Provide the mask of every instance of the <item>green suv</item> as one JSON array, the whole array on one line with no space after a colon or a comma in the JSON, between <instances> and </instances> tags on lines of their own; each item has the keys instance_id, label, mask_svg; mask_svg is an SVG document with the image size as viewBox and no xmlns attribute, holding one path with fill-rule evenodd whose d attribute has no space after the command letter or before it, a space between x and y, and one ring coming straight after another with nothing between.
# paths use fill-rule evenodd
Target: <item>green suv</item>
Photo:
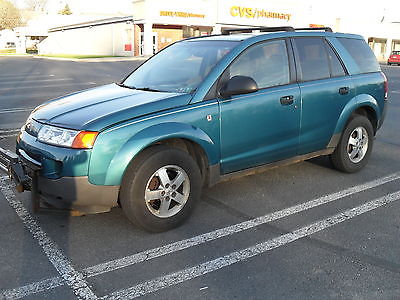
<instances>
[{"instance_id":1,"label":"green suv","mask_svg":"<svg viewBox=\"0 0 400 300\"><path fill-rule=\"evenodd\" d=\"M334 33L328 28L315 29L284 27L263 27L226 31L219 35L187 39L174 43L148 60L121 82L86 90L44 103L34 110L23 127L17 141L17 158L8 166L19 190L31 189L34 209L38 209L43 201L56 207L78 210L84 213L106 212L119 204L130 221L149 231L163 231L178 226L187 218L200 198L202 187L212 185L225 178L303 160L322 155L330 155L333 165L343 172L356 172L365 166L371 154L375 135L384 120L387 95L387 81L371 50L360 35Z\"/></svg>"}]
</instances>

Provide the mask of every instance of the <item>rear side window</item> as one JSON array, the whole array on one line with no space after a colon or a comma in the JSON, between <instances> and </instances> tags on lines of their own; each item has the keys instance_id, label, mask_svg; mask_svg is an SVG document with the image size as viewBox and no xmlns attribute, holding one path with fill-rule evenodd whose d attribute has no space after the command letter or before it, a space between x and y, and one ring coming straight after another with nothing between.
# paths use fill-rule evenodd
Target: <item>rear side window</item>
<instances>
[{"instance_id":1,"label":"rear side window","mask_svg":"<svg viewBox=\"0 0 400 300\"><path fill-rule=\"evenodd\" d=\"M358 66L361 73L377 72L381 70L373 52L364 40L347 38L338 38L342 45L344 46Z\"/></svg>"},{"instance_id":2,"label":"rear side window","mask_svg":"<svg viewBox=\"0 0 400 300\"><path fill-rule=\"evenodd\" d=\"M297 53L298 67L299 65L301 81L308 81L329 78L330 76L330 71L327 53L326 52L325 43L323 39L319 38L295 38L294 42Z\"/></svg>"},{"instance_id":3,"label":"rear side window","mask_svg":"<svg viewBox=\"0 0 400 300\"><path fill-rule=\"evenodd\" d=\"M341 63L336 54L328 43L325 42L327 52L330 65L331 78L332 77L336 77L345 76L346 73L345 72Z\"/></svg>"}]
</instances>

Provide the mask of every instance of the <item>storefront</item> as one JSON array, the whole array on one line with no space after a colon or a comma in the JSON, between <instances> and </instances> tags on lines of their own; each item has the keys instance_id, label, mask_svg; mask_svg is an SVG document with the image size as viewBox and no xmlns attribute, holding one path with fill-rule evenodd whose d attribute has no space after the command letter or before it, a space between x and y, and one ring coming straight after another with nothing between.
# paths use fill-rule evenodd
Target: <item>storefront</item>
<instances>
[{"instance_id":1,"label":"storefront","mask_svg":"<svg viewBox=\"0 0 400 300\"><path fill-rule=\"evenodd\" d=\"M379 60L387 59L391 51L400 49L400 23L383 18L379 13L372 12L370 17L364 14L354 14L349 10L343 10L331 3L329 7L321 2L286 0L201 0L186 1L176 0L163 1L159 0L133 0L132 17L118 17L53 28L49 30L49 37L39 44L39 51L44 54L66 53L83 54L136 56L145 56L152 55L175 41L186 38L221 33L224 29L267 26L318 27L331 27L334 31L359 34L365 37ZM381 7L376 3L377 8Z\"/></svg>"},{"instance_id":2,"label":"storefront","mask_svg":"<svg viewBox=\"0 0 400 300\"><path fill-rule=\"evenodd\" d=\"M296 24L295 26L309 26L304 15L295 12L303 8L294 1L269 1L266 5L266 1L256 0L250 1L227 1L201 0L186 2L175 0L171 0L167 2L154 0L135 0L133 9L134 13L135 33L135 40L137 43L135 50L135 55L151 55L166 46L180 39L190 37L221 33L223 29L256 26L284 26Z\"/></svg>"},{"instance_id":3,"label":"storefront","mask_svg":"<svg viewBox=\"0 0 400 300\"><path fill-rule=\"evenodd\" d=\"M331 11L322 4L313 4L290 0L279 1L275 0L266 1L262 0L207 0L187 1L171 0L167 1L147 0L133 0L133 6L135 31L135 55L151 55L168 45L183 38L220 33L223 29L244 27L271 26L316 27L328 26L337 31L361 34L366 38L378 59L383 60L389 56L391 51L400 48L400 25L389 21L384 22L379 13L375 19L367 18L363 20L361 15L357 16L348 13L344 16L341 10Z\"/></svg>"}]
</instances>

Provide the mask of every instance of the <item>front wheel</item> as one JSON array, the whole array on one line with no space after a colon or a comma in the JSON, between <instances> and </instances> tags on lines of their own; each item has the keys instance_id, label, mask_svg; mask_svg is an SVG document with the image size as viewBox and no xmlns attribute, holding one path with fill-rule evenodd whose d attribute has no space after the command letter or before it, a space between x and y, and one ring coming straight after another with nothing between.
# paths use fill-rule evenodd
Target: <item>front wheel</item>
<instances>
[{"instance_id":1,"label":"front wheel","mask_svg":"<svg viewBox=\"0 0 400 300\"><path fill-rule=\"evenodd\" d=\"M120 198L122 208L125 214L133 223L138 225L146 230L153 232L159 232L168 230L178 226L187 218L200 198L202 179L198 165L190 155L181 150L164 146L155 146L145 150L130 165L127 170L122 184Z\"/></svg>"},{"instance_id":2,"label":"front wheel","mask_svg":"<svg viewBox=\"0 0 400 300\"><path fill-rule=\"evenodd\" d=\"M364 167L367 163L371 153L373 145L373 128L371 122L365 116L357 115L347 125L335 150L330 156L333 164L338 170L349 173L357 172Z\"/></svg>"}]
</instances>

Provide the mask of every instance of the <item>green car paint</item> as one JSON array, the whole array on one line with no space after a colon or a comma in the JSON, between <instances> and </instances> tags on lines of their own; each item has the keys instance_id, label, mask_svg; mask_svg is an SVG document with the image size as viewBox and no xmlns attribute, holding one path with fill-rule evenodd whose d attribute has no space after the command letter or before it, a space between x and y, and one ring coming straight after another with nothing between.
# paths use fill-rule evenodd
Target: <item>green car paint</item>
<instances>
[{"instance_id":1,"label":"green car paint","mask_svg":"<svg viewBox=\"0 0 400 300\"><path fill-rule=\"evenodd\" d=\"M233 42L230 51L217 62L195 90L188 92L162 92L132 89L112 84L72 94L46 103L36 108L29 118L41 123L65 128L99 132L93 148L85 150L73 149L49 145L41 142L27 132L22 131L17 144L17 151L23 150L42 164L41 176L51 179L79 176L87 176L90 183L96 185L120 186L127 167L139 153L151 145L169 139L184 139L197 144L205 153L209 168L217 166L218 176L269 163L283 160L296 156L323 150L337 145L331 140L342 132L352 113L361 107L367 107L375 119L378 127L382 123L385 110L384 81L380 72L362 73L351 55L341 43L340 38L356 39L361 40L361 36L324 32L276 32L278 33L223 35L178 41L194 48L199 40L210 43ZM288 51L292 51L290 39L297 37L316 37L325 38L338 54L348 73L341 77L300 82L293 73L289 84L260 90L254 93L233 96L227 100L209 92L217 89L218 81L222 73L246 49L261 42L283 38L289 45ZM283 106L278 100L289 94L295 99L291 105ZM349 93L340 96L337 91L343 86L349 87ZM291 54L292 65L296 63Z\"/></svg>"}]
</instances>

